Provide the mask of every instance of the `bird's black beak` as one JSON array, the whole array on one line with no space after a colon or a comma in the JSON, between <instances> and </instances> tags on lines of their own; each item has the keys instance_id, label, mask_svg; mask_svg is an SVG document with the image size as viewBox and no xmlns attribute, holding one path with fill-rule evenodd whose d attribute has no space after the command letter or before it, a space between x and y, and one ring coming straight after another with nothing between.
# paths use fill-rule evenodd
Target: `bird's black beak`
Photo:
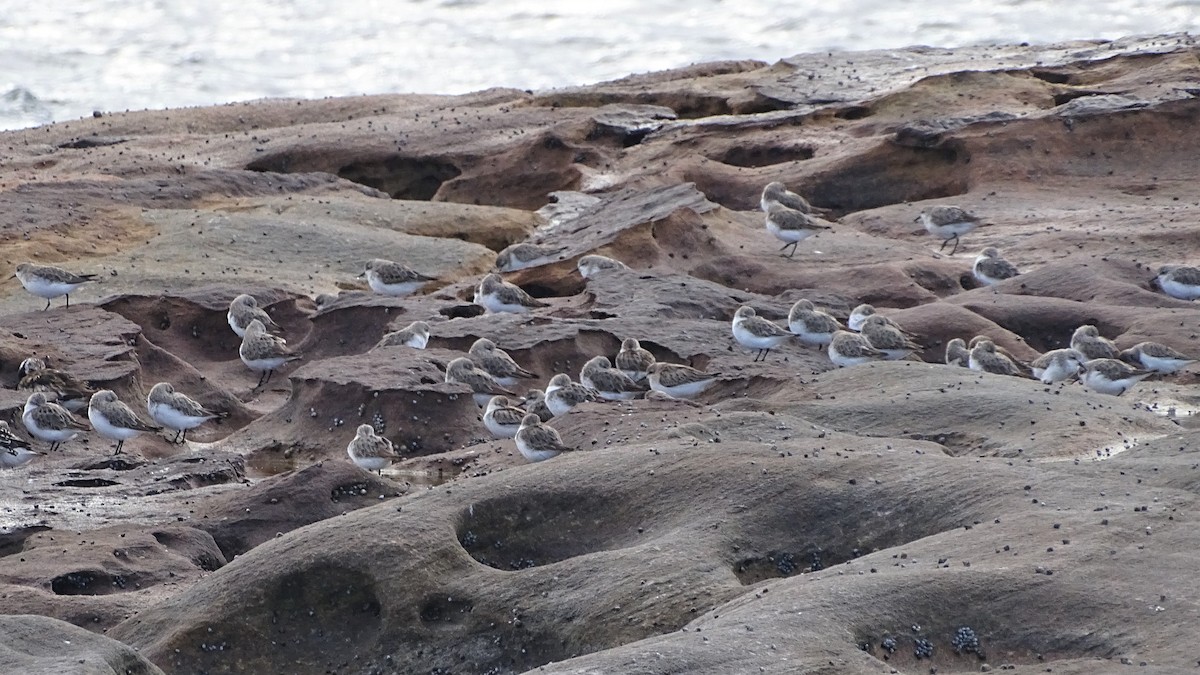
<instances>
[{"instance_id":1,"label":"bird's black beak","mask_svg":"<svg viewBox=\"0 0 1200 675\"><path fill-rule=\"evenodd\" d=\"M914 218L912 222L919 222L920 220L920 216L918 216Z\"/></svg>"}]
</instances>

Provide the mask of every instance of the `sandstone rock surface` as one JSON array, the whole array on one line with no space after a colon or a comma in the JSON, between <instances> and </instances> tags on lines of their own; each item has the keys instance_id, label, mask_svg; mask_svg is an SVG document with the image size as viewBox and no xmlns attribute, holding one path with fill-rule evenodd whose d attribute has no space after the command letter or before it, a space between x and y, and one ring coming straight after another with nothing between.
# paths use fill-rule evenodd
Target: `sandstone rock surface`
<instances>
[{"instance_id":1,"label":"sandstone rock surface","mask_svg":"<svg viewBox=\"0 0 1200 675\"><path fill-rule=\"evenodd\" d=\"M1150 339L1200 357L1200 307L1165 295L1150 283L1159 264L1200 262L1200 166L1196 162L1198 51L1189 35L1111 41L802 55L773 64L730 60L547 93L496 89L460 96L377 96L117 114L2 134L0 155L0 277L28 259L101 275L47 312L12 279L0 280L0 417L24 438L17 365L34 354L144 411L147 390L165 380L221 415L173 446L167 434L143 433L114 458L110 441L88 432L21 468L0 471L0 601L5 642L0 671L65 672L81 658L106 672L473 673L980 672L1194 672L1200 478L1197 367L1143 381L1121 397L942 365L946 342L986 334L1023 362L1068 343L1076 326L1090 323L1123 348ZM631 336L659 360L685 364L717 376L697 398L584 403L550 422L573 452L529 465L510 440L493 440L467 385L445 383L446 364L486 337L534 374L515 395L617 350ZM787 341L762 361L732 338L729 321L742 304L780 325L802 297L842 319L869 302L923 347L909 360L836 369L825 352ZM259 388L225 316L231 298L251 292L301 357ZM526 240L558 251L550 261L505 276L547 305L527 314L483 314L473 290L503 247ZM765 228L758 195L778 180L827 211L833 228L802 242L790 260ZM375 295L357 275L370 258L390 258L435 278L409 298ZM983 218L953 255L913 219L928 204L958 204ZM364 422L392 441L401 459L377 476L350 463L345 446ZM970 274L976 254L995 245L1022 274L983 288ZM431 326L428 348L375 347L381 336L419 320ZM582 279L576 263L590 253L619 259L629 267Z\"/></svg>"}]
</instances>

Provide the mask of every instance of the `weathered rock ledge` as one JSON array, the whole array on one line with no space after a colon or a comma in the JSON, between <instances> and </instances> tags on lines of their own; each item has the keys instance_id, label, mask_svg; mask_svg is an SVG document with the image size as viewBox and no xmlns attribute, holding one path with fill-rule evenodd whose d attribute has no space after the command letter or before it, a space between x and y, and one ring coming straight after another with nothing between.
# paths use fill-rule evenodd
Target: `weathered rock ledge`
<instances>
[{"instance_id":1,"label":"weathered rock ledge","mask_svg":"<svg viewBox=\"0 0 1200 675\"><path fill-rule=\"evenodd\" d=\"M117 114L0 134L0 277L27 259L102 275L47 312L12 279L0 282L0 417L21 431L17 364L33 353L139 407L153 383L166 380L229 417L197 429L180 447L150 433L128 442L121 457L90 433L23 468L0 472L0 612L0 671L32 673L475 673L980 672L1195 672L1200 489L1197 370L1145 381L1121 398L941 365L946 341L985 333L1022 359L1065 345L1075 327L1090 322L1123 348L1149 339L1200 355L1200 309L1149 284L1159 264L1200 262L1200 170L1194 133L1200 118L1200 50L1187 35L1060 44L800 55L777 63L722 62L538 94L500 88L461 96L378 96ZM694 402L588 403L552 423L576 452L531 466L509 441L491 440L465 387L443 382L446 363L486 336L545 381L637 336L656 357L720 373L719 383ZM762 363L731 339L728 320L745 303L777 322L803 296L844 318L857 303L872 303L924 345L919 359L835 370L824 353L786 344ZM252 292L305 356L257 392L224 316L230 299ZM481 315L471 290L502 248L523 240L560 247L556 261L505 276L550 305L529 315ZM757 207L763 185L780 180L829 212L834 228L802 243L793 259L781 257ZM400 261L439 279L411 298L373 296L356 274L375 256ZM986 220L951 256L913 220L923 205L956 203ZM407 458L379 476L356 469L344 453L358 423L380 427ZM1023 274L981 289L969 273L978 250L996 245ZM430 349L372 348L383 334L419 319L431 323ZM575 262L590 252L622 259L631 269L584 281Z\"/></svg>"}]
</instances>

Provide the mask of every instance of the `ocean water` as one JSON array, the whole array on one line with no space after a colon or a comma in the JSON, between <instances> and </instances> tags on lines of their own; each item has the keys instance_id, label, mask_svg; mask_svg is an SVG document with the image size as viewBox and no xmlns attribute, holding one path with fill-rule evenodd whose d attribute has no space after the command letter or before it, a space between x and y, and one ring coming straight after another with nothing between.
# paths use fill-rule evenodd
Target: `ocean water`
<instances>
[{"instance_id":1,"label":"ocean water","mask_svg":"<svg viewBox=\"0 0 1200 675\"><path fill-rule=\"evenodd\" d=\"M314 97L397 92L460 93L495 86L542 89L588 83L711 60L749 58L770 61L807 51L904 47L917 44L948 47L993 42L1044 42L1198 30L1200 0L1093 0L1085 3L1050 0L964 0L949 3L926 0L537 0L161 0L0 0L0 129L20 128L110 111L202 105L270 97Z\"/></svg>"}]
</instances>

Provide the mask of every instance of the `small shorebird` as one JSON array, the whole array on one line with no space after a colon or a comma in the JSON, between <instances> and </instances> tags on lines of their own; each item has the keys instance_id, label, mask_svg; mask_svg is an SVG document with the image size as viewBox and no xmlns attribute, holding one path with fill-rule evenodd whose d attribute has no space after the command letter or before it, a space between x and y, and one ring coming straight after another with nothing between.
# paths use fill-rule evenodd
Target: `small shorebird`
<instances>
[{"instance_id":1,"label":"small shorebird","mask_svg":"<svg viewBox=\"0 0 1200 675\"><path fill-rule=\"evenodd\" d=\"M69 294L77 287L96 278L96 274L76 274L55 266L47 265L40 265L28 262L24 262L17 265L15 272L10 278L17 278L26 291L36 296L48 300L42 311L49 309L52 299L61 296L66 296L66 307L69 307Z\"/></svg>"},{"instance_id":2,"label":"small shorebird","mask_svg":"<svg viewBox=\"0 0 1200 675\"><path fill-rule=\"evenodd\" d=\"M1158 373L1167 374L1174 373L1197 361L1199 359L1190 358L1168 346L1156 342L1144 341L1120 352L1120 358L1124 361Z\"/></svg>"},{"instance_id":3,"label":"small shorebird","mask_svg":"<svg viewBox=\"0 0 1200 675\"><path fill-rule=\"evenodd\" d=\"M590 279L606 272L617 270L625 270L629 269L624 263L612 258L600 255L591 254L581 257L577 263L577 268L582 277L586 279Z\"/></svg>"},{"instance_id":4,"label":"small shorebird","mask_svg":"<svg viewBox=\"0 0 1200 675\"><path fill-rule=\"evenodd\" d=\"M736 312L732 321L732 334L736 341L743 346L757 351L754 361L765 360L771 349L775 348L795 336L771 321L758 316L753 308L748 306L742 306Z\"/></svg>"},{"instance_id":5,"label":"small shorebird","mask_svg":"<svg viewBox=\"0 0 1200 675\"><path fill-rule=\"evenodd\" d=\"M1023 365L1011 352L1004 347L996 344L994 340L985 335L980 334L973 337L967 344L968 351L972 350L981 342L987 340L992 341L992 346L990 350L1002 355L1017 365Z\"/></svg>"},{"instance_id":6,"label":"small shorebird","mask_svg":"<svg viewBox=\"0 0 1200 675\"><path fill-rule=\"evenodd\" d=\"M14 469L24 465L45 453L33 451L29 443L12 433L7 422L0 420L0 468Z\"/></svg>"},{"instance_id":7,"label":"small shorebird","mask_svg":"<svg viewBox=\"0 0 1200 675\"><path fill-rule=\"evenodd\" d=\"M420 273L402 264L382 259L372 259L365 263L364 271L358 277L365 277L370 288L376 293L392 296L407 296L417 291L426 283L436 279Z\"/></svg>"},{"instance_id":8,"label":"small shorebird","mask_svg":"<svg viewBox=\"0 0 1200 675\"><path fill-rule=\"evenodd\" d=\"M572 382L569 375L560 373L552 377L545 392L545 404L552 414L556 417L564 415L577 405L587 401L596 401L601 400L599 393L594 390L579 383Z\"/></svg>"},{"instance_id":9,"label":"small shorebird","mask_svg":"<svg viewBox=\"0 0 1200 675\"><path fill-rule=\"evenodd\" d=\"M268 333L263 323L255 319L248 324L239 349L240 358L247 367L261 373L259 380L255 387L256 390L267 383L275 370L284 364L303 357L288 347L284 339Z\"/></svg>"},{"instance_id":10,"label":"small shorebird","mask_svg":"<svg viewBox=\"0 0 1200 675\"><path fill-rule=\"evenodd\" d=\"M983 250L974 262L972 270L974 278L982 284L990 286L1019 275L1019 271L1016 267L1000 256L998 249L994 247L988 247Z\"/></svg>"},{"instance_id":11,"label":"small shorebird","mask_svg":"<svg viewBox=\"0 0 1200 675\"><path fill-rule=\"evenodd\" d=\"M162 427L150 424L140 419L129 406L119 400L115 392L108 390L100 390L91 397L88 408L88 418L94 430L109 439L117 441L113 455L120 454L125 441L133 438L146 431L160 431Z\"/></svg>"},{"instance_id":12,"label":"small shorebird","mask_svg":"<svg viewBox=\"0 0 1200 675\"><path fill-rule=\"evenodd\" d=\"M819 347L825 347L832 341L834 333L841 329L841 325L832 315L816 309L813 303L806 299L800 299L794 303L789 312L788 321L789 330L797 337L798 341L807 346Z\"/></svg>"},{"instance_id":13,"label":"small shorebird","mask_svg":"<svg viewBox=\"0 0 1200 675\"><path fill-rule=\"evenodd\" d=\"M1087 361L1084 365L1084 374L1081 379L1084 385L1096 392L1109 395L1120 396L1141 380L1154 374L1154 371L1137 369L1119 360L1107 358L1100 358Z\"/></svg>"},{"instance_id":14,"label":"small shorebird","mask_svg":"<svg viewBox=\"0 0 1200 675\"><path fill-rule=\"evenodd\" d=\"M1194 300L1200 297L1200 268L1191 266L1171 265L1164 265L1159 268L1158 273L1153 281L1169 296L1177 299L1188 300Z\"/></svg>"},{"instance_id":15,"label":"small shorebird","mask_svg":"<svg viewBox=\"0 0 1200 675\"><path fill-rule=\"evenodd\" d=\"M1043 354L1029 364L1033 376L1045 384L1050 384L1067 380L1078 375L1083 365L1088 359L1084 354L1075 349L1068 348L1051 350Z\"/></svg>"},{"instance_id":16,"label":"small shorebird","mask_svg":"<svg viewBox=\"0 0 1200 675\"><path fill-rule=\"evenodd\" d=\"M1119 359L1120 351L1112 341L1101 336L1096 325L1085 324L1078 327L1074 332L1070 341L1070 347L1079 351L1089 360L1096 359Z\"/></svg>"},{"instance_id":17,"label":"small shorebird","mask_svg":"<svg viewBox=\"0 0 1200 675\"><path fill-rule=\"evenodd\" d=\"M527 412L511 405L510 400L504 396L495 396L489 401L483 417L483 422L488 431L498 438L513 438L519 429L523 418L526 414L536 414L531 411Z\"/></svg>"},{"instance_id":18,"label":"small shorebird","mask_svg":"<svg viewBox=\"0 0 1200 675\"><path fill-rule=\"evenodd\" d=\"M973 339L974 345L970 351L968 368L975 371L1020 377L1024 377L1025 373L1017 363L1004 354L998 352L996 346L992 340L986 338L982 338L977 341Z\"/></svg>"},{"instance_id":19,"label":"small shorebird","mask_svg":"<svg viewBox=\"0 0 1200 675\"><path fill-rule=\"evenodd\" d=\"M475 303L484 307L486 311L493 313L526 313L533 309L548 306L548 304L533 298L521 288L515 285L504 281L499 274L492 273L485 276L477 288Z\"/></svg>"},{"instance_id":20,"label":"small shorebird","mask_svg":"<svg viewBox=\"0 0 1200 675\"><path fill-rule=\"evenodd\" d=\"M514 387L523 379L538 379L538 375L527 370L518 365L504 350L496 346L494 342L486 338L479 338L471 346L468 351L469 357L479 368L486 372L501 385L505 387Z\"/></svg>"},{"instance_id":21,"label":"small shorebird","mask_svg":"<svg viewBox=\"0 0 1200 675\"><path fill-rule=\"evenodd\" d=\"M197 427L210 420L224 417L228 414L209 411L198 402L184 394L176 391L171 383L159 382L153 386L147 397L147 410L153 420L164 427L177 431L172 443L185 443L187 431Z\"/></svg>"},{"instance_id":22,"label":"small shorebird","mask_svg":"<svg viewBox=\"0 0 1200 675\"><path fill-rule=\"evenodd\" d=\"M76 437L80 431L85 431L90 428L77 419L66 408L48 401L45 392L35 392L29 396L23 410L22 421L28 432L37 439L51 443L50 450L55 450L63 443Z\"/></svg>"},{"instance_id":23,"label":"small shorebird","mask_svg":"<svg viewBox=\"0 0 1200 675\"><path fill-rule=\"evenodd\" d=\"M869 317L862 324L861 334L867 339L871 346L883 354L885 360L902 360L914 352L923 349L905 333L884 316L876 314Z\"/></svg>"},{"instance_id":24,"label":"small shorebird","mask_svg":"<svg viewBox=\"0 0 1200 675\"><path fill-rule=\"evenodd\" d=\"M498 254L495 265L498 272L512 272L551 263L566 250L566 246L554 248L530 243L518 243L507 247Z\"/></svg>"},{"instance_id":25,"label":"small shorebird","mask_svg":"<svg viewBox=\"0 0 1200 675\"><path fill-rule=\"evenodd\" d=\"M703 372L685 365L662 362L655 362L648 371L648 379L652 390L664 393L672 397L685 399L694 397L705 391L716 381L718 374Z\"/></svg>"},{"instance_id":26,"label":"small shorebird","mask_svg":"<svg viewBox=\"0 0 1200 675\"><path fill-rule=\"evenodd\" d=\"M373 348L392 346L405 346L417 349L425 349L428 343L430 332L430 325L424 321L414 321L402 329L385 334Z\"/></svg>"},{"instance_id":27,"label":"small shorebird","mask_svg":"<svg viewBox=\"0 0 1200 675\"><path fill-rule=\"evenodd\" d=\"M767 211L765 222L767 230L774 236L785 243L780 252L791 247L793 252L785 257L794 257L799 242L821 231L831 229L831 226L803 212L780 205L774 205Z\"/></svg>"},{"instance_id":28,"label":"small shorebird","mask_svg":"<svg viewBox=\"0 0 1200 675\"><path fill-rule=\"evenodd\" d=\"M457 357L449 363L445 375L445 382L462 384L472 389L474 402L480 407L485 407L492 397L500 394L516 396L513 392L502 385L486 371L480 368L468 357Z\"/></svg>"},{"instance_id":29,"label":"small shorebird","mask_svg":"<svg viewBox=\"0 0 1200 675\"><path fill-rule=\"evenodd\" d=\"M611 401L630 400L639 396L648 389L648 385L638 383L620 371L614 368L608 358L604 356L596 356L591 359L582 367L580 375L580 383L584 386L590 388L598 393L601 398Z\"/></svg>"},{"instance_id":30,"label":"small shorebird","mask_svg":"<svg viewBox=\"0 0 1200 675\"><path fill-rule=\"evenodd\" d=\"M515 436L515 442L518 449L529 462L541 462L573 449L564 445L557 431L551 427L543 425L539 417L534 414L526 414L522 420L521 425Z\"/></svg>"},{"instance_id":31,"label":"small shorebird","mask_svg":"<svg viewBox=\"0 0 1200 675\"><path fill-rule=\"evenodd\" d=\"M876 314L876 309L870 304L863 303L855 307L851 312L847 321L847 327L852 331L861 332L863 322L869 317Z\"/></svg>"},{"instance_id":32,"label":"small shorebird","mask_svg":"<svg viewBox=\"0 0 1200 675\"><path fill-rule=\"evenodd\" d=\"M373 471L380 475L383 468L387 468L393 461L400 458L395 451L391 440L376 434L374 428L369 424L362 424L357 427L355 436L347 446L347 454L358 467L368 471Z\"/></svg>"},{"instance_id":33,"label":"small shorebird","mask_svg":"<svg viewBox=\"0 0 1200 675\"><path fill-rule=\"evenodd\" d=\"M55 402L72 412L76 412L84 408L94 391L90 386L64 371L48 367L45 358L29 357L22 361L18 369L19 379L17 390L36 392L40 391L48 394L48 400Z\"/></svg>"},{"instance_id":34,"label":"small shorebird","mask_svg":"<svg viewBox=\"0 0 1200 675\"><path fill-rule=\"evenodd\" d=\"M980 223L980 218L957 206L943 205L932 205L922 209L913 222L921 222L929 233L942 239L943 243L939 250L943 250L950 240L954 240L955 244L952 250L951 255L957 252L960 236L976 229Z\"/></svg>"},{"instance_id":35,"label":"small shorebird","mask_svg":"<svg viewBox=\"0 0 1200 675\"><path fill-rule=\"evenodd\" d=\"M620 352L615 356L615 367L629 378L637 382L643 381L646 377L649 366L655 362L655 358L651 352L642 348L639 341L633 338L627 338L623 340Z\"/></svg>"},{"instance_id":36,"label":"small shorebird","mask_svg":"<svg viewBox=\"0 0 1200 675\"><path fill-rule=\"evenodd\" d=\"M227 321L232 330L240 337L244 337L247 327L252 320L259 320L268 331L282 332L282 328L271 318L269 314L259 307L255 298L248 294L240 294L231 301L227 314Z\"/></svg>"},{"instance_id":37,"label":"small shorebird","mask_svg":"<svg viewBox=\"0 0 1200 675\"><path fill-rule=\"evenodd\" d=\"M530 388L527 392L524 398L519 405L524 407L525 411L529 413L537 414L544 423L555 417L546 404L546 394L542 389Z\"/></svg>"},{"instance_id":38,"label":"small shorebird","mask_svg":"<svg viewBox=\"0 0 1200 675\"><path fill-rule=\"evenodd\" d=\"M952 365L966 368L969 367L969 351L963 338L954 338L946 343L945 360L946 365Z\"/></svg>"},{"instance_id":39,"label":"small shorebird","mask_svg":"<svg viewBox=\"0 0 1200 675\"><path fill-rule=\"evenodd\" d=\"M798 211L805 214L823 214L828 211L813 206L802 196L787 189L784 183L776 181L767 184L764 188L760 200L760 206L763 212L769 212L770 208L777 205Z\"/></svg>"},{"instance_id":40,"label":"small shorebird","mask_svg":"<svg viewBox=\"0 0 1200 675\"><path fill-rule=\"evenodd\" d=\"M883 359L884 353L874 348L865 336L861 334L838 330L833 336L827 348L827 354L832 363L840 367L849 367Z\"/></svg>"}]
</instances>

